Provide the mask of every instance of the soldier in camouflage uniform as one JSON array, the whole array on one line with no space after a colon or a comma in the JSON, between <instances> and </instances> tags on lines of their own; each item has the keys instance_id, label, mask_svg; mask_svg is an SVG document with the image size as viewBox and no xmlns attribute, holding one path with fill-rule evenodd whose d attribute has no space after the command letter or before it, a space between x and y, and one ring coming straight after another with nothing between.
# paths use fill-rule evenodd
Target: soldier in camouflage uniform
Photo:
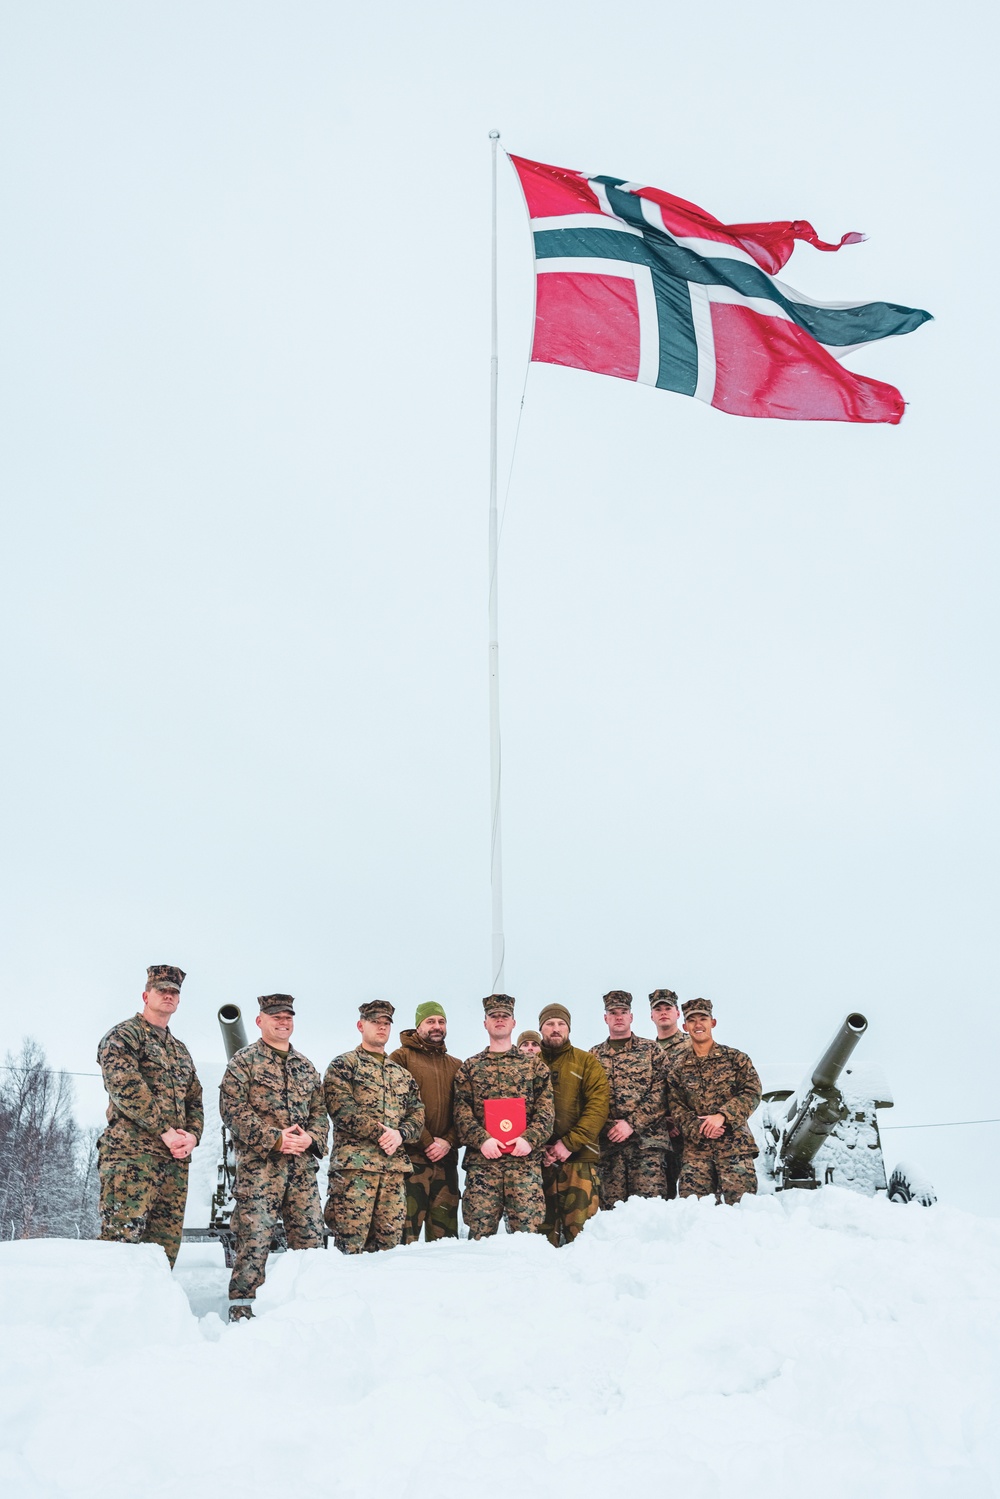
<instances>
[{"instance_id":1,"label":"soldier in camouflage uniform","mask_svg":"<svg viewBox=\"0 0 1000 1499\"><path fill-rule=\"evenodd\" d=\"M675 1047L690 1048L690 1038L679 1027L680 1012L677 994L668 988L658 988L649 994L651 1018L657 1031L656 1042L666 1055L668 1074L670 1057ZM683 1137L673 1118L668 1118L667 1122L672 1148L664 1157L667 1179L667 1196L672 1199L677 1196L677 1185L683 1149Z\"/></svg>"},{"instance_id":2,"label":"soldier in camouflage uniform","mask_svg":"<svg viewBox=\"0 0 1000 1499\"><path fill-rule=\"evenodd\" d=\"M518 1051L525 1055L536 1056L541 1054L542 1046L542 1038L540 1032L531 1029L527 1029L518 1036L515 1044Z\"/></svg>"},{"instance_id":3,"label":"soldier in camouflage uniform","mask_svg":"<svg viewBox=\"0 0 1000 1499\"><path fill-rule=\"evenodd\" d=\"M594 1056L570 1045L571 1015L562 1004L549 1004L542 1009L539 1020L542 1042L542 1056L550 1070L553 1086L555 1114L553 1133L542 1156L543 1189L546 1201L546 1216L543 1231L555 1247L572 1241L599 1207L599 1136L608 1116L610 1092L605 1070Z\"/></svg>"},{"instance_id":4,"label":"soldier in camouflage uniform","mask_svg":"<svg viewBox=\"0 0 1000 1499\"><path fill-rule=\"evenodd\" d=\"M133 1243L150 1242L162 1245L172 1268L179 1252L187 1192L189 1160L203 1129L202 1091L188 1049L169 1032L168 1021L177 1008L185 972L169 964L148 967L142 1012L110 1029L100 1042L97 1057L109 1098L108 1125L98 1141L100 1189L101 1239Z\"/></svg>"},{"instance_id":5,"label":"soldier in camouflage uniform","mask_svg":"<svg viewBox=\"0 0 1000 1499\"><path fill-rule=\"evenodd\" d=\"M417 1006L414 1029L401 1031L399 1048L389 1058L414 1075L425 1110L425 1123L419 1140L406 1148L413 1169L406 1182L407 1207L403 1243L417 1242L423 1228L426 1240L458 1237L458 1207L460 1198L458 1179L457 1142L453 1121L453 1081L461 1061L446 1052L447 1018L442 1005L430 1000Z\"/></svg>"},{"instance_id":6,"label":"soldier in camouflage uniform","mask_svg":"<svg viewBox=\"0 0 1000 1499\"><path fill-rule=\"evenodd\" d=\"M275 994L258 997L260 1040L238 1051L227 1064L220 1090L220 1115L232 1136L237 1158L233 1228L236 1234L236 1254L229 1288L230 1322L251 1316L256 1292L264 1280L268 1254L277 1223L282 1223L290 1250L323 1248L325 1231L316 1177L319 1161L326 1152L328 1124L320 1076L313 1065L289 1043L294 1027L294 999L291 995Z\"/></svg>"},{"instance_id":7,"label":"soldier in camouflage uniform","mask_svg":"<svg viewBox=\"0 0 1000 1499\"><path fill-rule=\"evenodd\" d=\"M541 1174L541 1150L552 1135L555 1114L549 1069L540 1057L522 1055L510 1044L514 1025L514 1000L508 995L491 995L484 999L484 1025L490 1038L488 1047L462 1063L454 1083L454 1119L459 1142L466 1147L463 1163L467 1174L462 1205L463 1218L473 1240L495 1234L502 1218L509 1232L539 1232L546 1216ZM500 1141L489 1134L484 1124L486 1100L523 1098L527 1122L523 1134L515 1139L509 1152L503 1152Z\"/></svg>"},{"instance_id":8,"label":"soldier in camouflage uniform","mask_svg":"<svg viewBox=\"0 0 1000 1499\"><path fill-rule=\"evenodd\" d=\"M413 1170L404 1147L420 1140L426 1115L413 1074L384 1055L395 1007L385 1001L376 1001L359 1006L361 1045L331 1061L324 1078L325 1099L334 1129L325 1217L337 1248L346 1253L372 1252L396 1247L402 1240L406 1217L406 1178Z\"/></svg>"},{"instance_id":9,"label":"soldier in camouflage uniform","mask_svg":"<svg viewBox=\"0 0 1000 1499\"><path fill-rule=\"evenodd\" d=\"M604 1211L633 1196L649 1197L668 1196L668 1181L665 1160L671 1149L667 1123L666 1069L664 1054L655 1042L632 1034L632 997L627 991L611 991L603 998L610 1039L591 1048L607 1074L611 1095L608 1121L601 1133L600 1182L600 1205Z\"/></svg>"},{"instance_id":10,"label":"soldier in camouflage uniform","mask_svg":"<svg viewBox=\"0 0 1000 1499\"><path fill-rule=\"evenodd\" d=\"M757 1183L754 1161L759 1150L746 1122L761 1101L761 1083L749 1057L736 1049L715 1043L712 1032L716 1024L710 1001L699 997L683 1004L684 1027L692 1042L690 1048L675 1047L670 1054L668 1069L672 1113L684 1133L684 1153L679 1182L679 1196L715 1196L717 1202L736 1203L746 1193L756 1193Z\"/></svg>"}]
</instances>

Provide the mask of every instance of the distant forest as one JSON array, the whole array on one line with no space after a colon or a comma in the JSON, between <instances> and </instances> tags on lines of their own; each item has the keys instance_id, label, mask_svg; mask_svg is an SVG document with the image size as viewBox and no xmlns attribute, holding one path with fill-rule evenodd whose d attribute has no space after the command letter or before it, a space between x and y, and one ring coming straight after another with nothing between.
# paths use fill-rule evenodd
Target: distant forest
<instances>
[{"instance_id":1,"label":"distant forest","mask_svg":"<svg viewBox=\"0 0 1000 1499\"><path fill-rule=\"evenodd\" d=\"M99 1228L96 1129L81 1130L73 1114L74 1100L72 1082L66 1074L49 1069L41 1046L31 1037L24 1039L19 1055L8 1053L0 1070L0 1240L46 1237L98 1238Z\"/></svg>"}]
</instances>

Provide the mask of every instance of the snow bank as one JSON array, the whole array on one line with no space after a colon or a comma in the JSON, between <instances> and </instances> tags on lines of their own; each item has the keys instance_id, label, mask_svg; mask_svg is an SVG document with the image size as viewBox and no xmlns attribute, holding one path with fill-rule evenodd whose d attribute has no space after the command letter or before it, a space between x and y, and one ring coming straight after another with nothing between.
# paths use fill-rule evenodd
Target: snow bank
<instances>
[{"instance_id":1,"label":"snow bank","mask_svg":"<svg viewBox=\"0 0 1000 1499\"><path fill-rule=\"evenodd\" d=\"M0 1338L19 1352L3 1361L0 1407L5 1451L0 1480L11 1499L209 1496L225 1490L253 1499L283 1492L409 1499L508 1499L534 1491L585 1496L680 1492L687 1499L757 1498L781 1492L900 1499L988 1499L1000 1468L995 1416L1000 1390L1000 1223L948 1209L904 1208L831 1189L748 1201L732 1210L705 1203L632 1202L594 1221L577 1245L557 1252L537 1237L425 1245L354 1259L317 1251L274 1258L255 1322L224 1329L213 1311L197 1322L156 1250L85 1244L0 1245ZM195 1273L203 1297L208 1276L224 1296L225 1273L206 1264L204 1249Z\"/></svg>"}]
</instances>

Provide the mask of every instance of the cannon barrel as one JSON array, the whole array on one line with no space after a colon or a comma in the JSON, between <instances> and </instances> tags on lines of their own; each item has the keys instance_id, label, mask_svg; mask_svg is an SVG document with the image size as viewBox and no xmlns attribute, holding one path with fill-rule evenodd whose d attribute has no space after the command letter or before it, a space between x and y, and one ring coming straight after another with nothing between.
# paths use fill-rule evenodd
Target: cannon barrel
<instances>
[{"instance_id":1,"label":"cannon barrel","mask_svg":"<svg viewBox=\"0 0 1000 1499\"><path fill-rule=\"evenodd\" d=\"M819 1089L835 1087L840 1074L867 1028L868 1023L865 1016L857 1012L848 1014L813 1071L811 1081L814 1088Z\"/></svg>"},{"instance_id":2,"label":"cannon barrel","mask_svg":"<svg viewBox=\"0 0 1000 1499\"><path fill-rule=\"evenodd\" d=\"M782 1144L782 1151L786 1168L785 1185L816 1186L811 1164L817 1152L847 1112L837 1084L840 1075L867 1027L867 1018L854 1011L844 1020L812 1072L810 1089L803 1096L793 1096Z\"/></svg>"},{"instance_id":3,"label":"cannon barrel","mask_svg":"<svg viewBox=\"0 0 1000 1499\"><path fill-rule=\"evenodd\" d=\"M221 1006L218 1011L218 1018L222 1034L228 1063L236 1052L247 1046L248 1042L239 1006L229 1003Z\"/></svg>"}]
</instances>

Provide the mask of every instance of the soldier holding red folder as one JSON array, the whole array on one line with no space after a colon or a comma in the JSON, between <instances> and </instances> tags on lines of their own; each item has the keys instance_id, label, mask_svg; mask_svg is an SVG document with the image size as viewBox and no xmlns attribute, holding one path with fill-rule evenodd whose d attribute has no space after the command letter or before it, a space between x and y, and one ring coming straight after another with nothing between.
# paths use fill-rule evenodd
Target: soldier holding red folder
<instances>
[{"instance_id":1,"label":"soldier holding red folder","mask_svg":"<svg viewBox=\"0 0 1000 1499\"><path fill-rule=\"evenodd\" d=\"M546 1215L541 1173L541 1150L552 1134L555 1115L550 1071L540 1057L526 1056L513 1048L511 1038L515 1026L513 997L493 994L483 999L484 1025L490 1038L488 1047L465 1061L457 1072L454 1085L454 1123L459 1142L465 1146L466 1185L461 1210L471 1238L477 1239L495 1234L502 1217L509 1232L539 1232Z\"/></svg>"}]
</instances>

